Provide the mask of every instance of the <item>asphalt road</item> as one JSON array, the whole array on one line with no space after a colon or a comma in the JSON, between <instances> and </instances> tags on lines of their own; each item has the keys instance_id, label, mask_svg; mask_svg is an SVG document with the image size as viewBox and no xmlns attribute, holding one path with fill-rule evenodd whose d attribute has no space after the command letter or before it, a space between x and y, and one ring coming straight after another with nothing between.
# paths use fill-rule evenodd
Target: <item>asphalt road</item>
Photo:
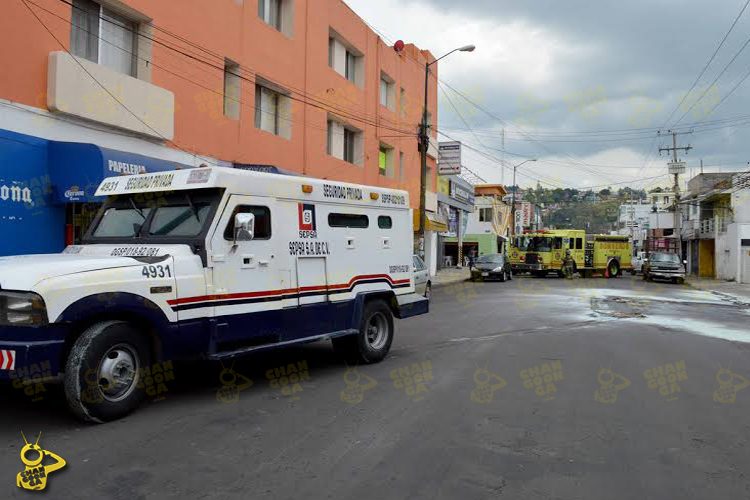
<instances>
[{"instance_id":1,"label":"asphalt road","mask_svg":"<svg viewBox=\"0 0 750 500\"><path fill-rule=\"evenodd\" d=\"M174 366L174 379L153 388L159 398L128 418L105 425L83 425L67 414L59 392L52 386L29 397L20 389L0 389L0 497L21 498L30 494L15 487L22 431L32 440L42 431L41 446L67 459L67 468L50 474L46 498L349 498L378 500L396 498L509 498L538 499L750 498L750 420L750 347L749 309L683 286L652 284L628 277L614 280L574 280L518 278L509 283L464 283L435 290L430 315L399 322L391 354L383 363L349 370L334 356L328 342L251 357L225 367L207 364Z\"/></svg>"}]
</instances>

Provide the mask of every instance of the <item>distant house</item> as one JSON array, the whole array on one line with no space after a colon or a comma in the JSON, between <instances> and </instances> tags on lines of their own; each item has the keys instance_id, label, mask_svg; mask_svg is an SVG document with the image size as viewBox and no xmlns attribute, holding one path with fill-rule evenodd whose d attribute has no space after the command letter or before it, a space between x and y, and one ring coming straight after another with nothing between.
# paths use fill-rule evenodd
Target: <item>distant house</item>
<instances>
[{"instance_id":1,"label":"distant house","mask_svg":"<svg viewBox=\"0 0 750 500\"><path fill-rule=\"evenodd\" d=\"M698 276L750 283L750 173L711 173L698 175L688 182L688 194L681 201L681 234L690 273Z\"/></svg>"},{"instance_id":2,"label":"distant house","mask_svg":"<svg viewBox=\"0 0 750 500\"><path fill-rule=\"evenodd\" d=\"M472 254L476 256L503 252L504 244L508 237L510 226L510 205L502 200L507 199L507 192L504 186L497 184L474 185L474 211L468 217L466 232L463 237L463 255L468 256ZM446 238L446 244L457 244L457 239L451 238Z\"/></svg>"}]
</instances>

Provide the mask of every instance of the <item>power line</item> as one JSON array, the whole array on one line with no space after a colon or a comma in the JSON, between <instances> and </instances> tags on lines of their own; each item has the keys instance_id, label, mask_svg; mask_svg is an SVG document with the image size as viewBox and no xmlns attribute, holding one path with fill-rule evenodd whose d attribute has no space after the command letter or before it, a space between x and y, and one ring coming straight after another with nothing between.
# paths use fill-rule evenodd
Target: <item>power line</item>
<instances>
[{"instance_id":1,"label":"power line","mask_svg":"<svg viewBox=\"0 0 750 500\"><path fill-rule=\"evenodd\" d=\"M748 38L741 47L735 54L732 58L725 66L722 70L715 78L712 82L703 92L698 98L683 114L675 123L675 125L679 124L695 107L707 94L713 87L750 43L750 38Z\"/></svg>"},{"instance_id":2,"label":"power line","mask_svg":"<svg viewBox=\"0 0 750 500\"><path fill-rule=\"evenodd\" d=\"M687 98L696 86L707 70L710 65L711 64L729 36L750 3L750 0L747 0L740 11L735 18L730 27L705 65L692 84L689 90L682 98L678 105L673 110L665 122L665 126L671 119L676 111L683 105Z\"/></svg>"},{"instance_id":3,"label":"power line","mask_svg":"<svg viewBox=\"0 0 750 500\"><path fill-rule=\"evenodd\" d=\"M737 83L717 104L713 106L707 114L708 115L712 114L725 100L731 96L748 77L750 77L750 71L748 71Z\"/></svg>"}]
</instances>

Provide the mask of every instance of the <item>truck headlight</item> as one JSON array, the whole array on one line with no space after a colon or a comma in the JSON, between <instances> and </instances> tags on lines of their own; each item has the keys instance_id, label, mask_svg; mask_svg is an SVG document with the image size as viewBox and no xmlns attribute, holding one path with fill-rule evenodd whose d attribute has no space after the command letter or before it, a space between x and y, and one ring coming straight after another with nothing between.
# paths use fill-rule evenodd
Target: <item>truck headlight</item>
<instances>
[{"instance_id":1,"label":"truck headlight","mask_svg":"<svg viewBox=\"0 0 750 500\"><path fill-rule=\"evenodd\" d=\"M39 295L32 293L0 291L0 325L13 326L36 325L43 325L47 323L46 307L43 300Z\"/></svg>"}]
</instances>

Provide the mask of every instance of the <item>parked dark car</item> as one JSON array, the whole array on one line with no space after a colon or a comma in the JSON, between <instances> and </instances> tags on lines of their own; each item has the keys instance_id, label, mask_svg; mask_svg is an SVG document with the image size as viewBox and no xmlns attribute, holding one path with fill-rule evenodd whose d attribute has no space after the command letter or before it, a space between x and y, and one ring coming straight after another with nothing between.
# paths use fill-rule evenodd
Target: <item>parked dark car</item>
<instances>
[{"instance_id":1,"label":"parked dark car","mask_svg":"<svg viewBox=\"0 0 750 500\"><path fill-rule=\"evenodd\" d=\"M504 254L489 254L478 257L471 270L471 278L473 281L480 280L498 280L502 282L512 279L512 273L510 261Z\"/></svg>"},{"instance_id":2,"label":"parked dark car","mask_svg":"<svg viewBox=\"0 0 750 500\"><path fill-rule=\"evenodd\" d=\"M669 252L652 252L646 260L645 258L642 269L644 280L651 281L655 279L667 280L676 283L684 283L686 271L685 268L685 261L681 261L679 255Z\"/></svg>"}]
</instances>

